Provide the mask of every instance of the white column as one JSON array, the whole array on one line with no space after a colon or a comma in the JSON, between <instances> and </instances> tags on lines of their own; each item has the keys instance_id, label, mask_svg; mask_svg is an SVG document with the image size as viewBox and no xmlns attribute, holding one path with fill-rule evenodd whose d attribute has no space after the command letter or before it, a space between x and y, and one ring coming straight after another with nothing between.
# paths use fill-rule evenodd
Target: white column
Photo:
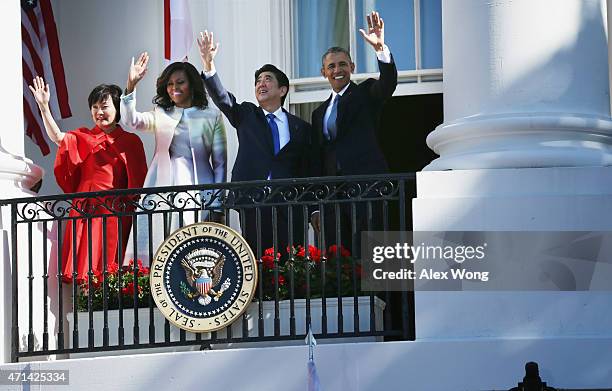
<instances>
[{"instance_id":1,"label":"white column","mask_svg":"<svg viewBox=\"0 0 612 391\"><path fill-rule=\"evenodd\" d=\"M3 121L0 137L0 186L2 199L21 197L32 195L29 189L43 177L42 169L23 156L24 142L22 99L22 73L21 66L20 3L16 1L5 1L0 3L0 14L2 18L0 25L0 34L2 38L3 61L2 69L5 76L3 82L3 92L0 96L0 117ZM0 282L2 289L0 300L0 363L10 361L11 312L12 306L11 284L10 241L11 234L10 219L10 211L9 207L3 207L0 219L0 250L2 258L2 267L0 267Z\"/></svg>"},{"instance_id":2,"label":"white column","mask_svg":"<svg viewBox=\"0 0 612 391\"><path fill-rule=\"evenodd\" d=\"M19 2L3 2L0 6L0 12L4 17L3 23L0 23L0 32L3 38L3 53L4 93L0 94L0 110L3 123L0 133L0 183L2 190L2 198L25 196L30 188L42 177L43 173L41 169L24 156L24 136L22 98L23 94L23 89L21 53L21 14Z\"/></svg>"},{"instance_id":3,"label":"white column","mask_svg":"<svg viewBox=\"0 0 612 391\"><path fill-rule=\"evenodd\" d=\"M612 164L612 147L608 74L605 0L537 0L493 0L443 1L444 122L427 139L428 145L441 157L427 166L427 170L571 166L600 166Z\"/></svg>"},{"instance_id":4,"label":"white column","mask_svg":"<svg viewBox=\"0 0 612 391\"><path fill-rule=\"evenodd\" d=\"M611 133L605 0L464 0L443 0L444 98L445 121L428 137L428 144L441 156L417 175L417 198L413 200L414 231L612 231L612 167ZM484 341L491 341L490 356L486 358L473 352L474 362L484 367L492 360L499 360L514 368L521 367L532 354L516 343L520 339L540 354L537 359L542 369L557 359L546 344L551 342L566 353L563 365L554 373L555 387L573 383L577 373L607 371L609 365L588 359L598 354L584 350L582 340L586 335L598 339L601 353L612 348L612 292L535 292L465 291L461 292L415 292L417 342L436 342L440 356L448 353L449 341L468 341L467 349ZM608 387L593 377L589 386Z\"/></svg>"}]
</instances>

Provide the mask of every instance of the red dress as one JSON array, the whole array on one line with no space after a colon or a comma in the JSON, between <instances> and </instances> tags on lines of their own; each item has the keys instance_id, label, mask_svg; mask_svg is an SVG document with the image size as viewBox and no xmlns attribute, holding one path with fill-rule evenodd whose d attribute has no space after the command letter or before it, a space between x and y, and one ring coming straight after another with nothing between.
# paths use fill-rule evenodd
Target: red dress
<instances>
[{"instance_id":1,"label":"red dress","mask_svg":"<svg viewBox=\"0 0 612 391\"><path fill-rule=\"evenodd\" d=\"M147 170L145 152L140 138L117 127L109 134L96 127L92 129L82 128L66 133L59 147L55 161L54 172L58 184L65 193L102 191L116 189L142 187ZM114 217L106 217L106 238L104 238L104 225L102 217L83 218L83 213L98 216L112 213L102 204L112 206L114 201L117 206L116 198L107 197L94 199L74 199L71 203L82 212L72 209L68 212L70 217L78 217L73 229L72 219L67 221L62 242L62 269L63 277L66 282L72 281L76 252L77 281L83 279L89 271L90 257L92 271L99 276L103 271L103 249L105 240L106 248L107 265L117 264L118 255L122 259L124 249L118 254L118 219ZM122 217L122 242L124 247L130 232L131 217ZM76 233L76 248L73 244L73 231ZM91 242L91 258L88 250ZM91 228L91 239L87 232Z\"/></svg>"}]
</instances>

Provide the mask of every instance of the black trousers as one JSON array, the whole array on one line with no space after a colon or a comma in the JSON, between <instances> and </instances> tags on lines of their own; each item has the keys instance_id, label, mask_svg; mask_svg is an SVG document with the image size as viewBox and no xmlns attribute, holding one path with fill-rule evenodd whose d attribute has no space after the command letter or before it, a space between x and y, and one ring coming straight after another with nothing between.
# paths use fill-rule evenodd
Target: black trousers
<instances>
[{"instance_id":1,"label":"black trousers","mask_svg":"<svg viewBox=\"0 0 612 391\"><path fill-rule=\"evenodd\" d=\"M304 219L309 217L304 215L302 206L289 206L285 205L276 207L277 218L275 225L273 219L273 207L248 208L240 210L241 227L244 237L253 251L257 258L264 254L265 250L274 246L274 234L276 231L277 239L277 251L283 256L287 256L287 247L290 245L296 246L303 243L304 237ZM289 208L292 208L292 224L293 230L291 243L290 240L289 229L290 225L289 218ZM260 212L259 224L261 241L258 244L257 215L257 208Z\"/></svg>"},{"instance_id":2,"label":"black trousers","mask_svg":"<svg viewBox=\"0 0 612 391\"><path fill-rule=\"evenodd\" d=\"M383 229L383 216L381 202L371 202L369 207L367 202L357 202L353 203L328 204L323 207L324 211L322 215L324 218L322 225L324 233L325 246L328 250L331 245L341 245L348 250L356 257L359 258L361 253L361 235L362 231L379 231Z\"/></svg>"}]
</instances>

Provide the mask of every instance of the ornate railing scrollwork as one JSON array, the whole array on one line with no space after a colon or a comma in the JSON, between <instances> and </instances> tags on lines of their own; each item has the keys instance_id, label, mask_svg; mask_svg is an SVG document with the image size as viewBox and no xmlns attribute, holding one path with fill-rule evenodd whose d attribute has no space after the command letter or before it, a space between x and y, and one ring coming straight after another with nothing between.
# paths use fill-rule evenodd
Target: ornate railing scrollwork
<instances>
[{"instance_id":1,"label":"ornate railing scrollwork","mask_svg":"<svg viewBox=\"0 0 612 391\"><path fill-rule=\"evenodd\" d=\"M318 204L341 202L361 202L398 199L399 193L399 181L414 181L414 174L341 177L304 178L227 183L205 185L119 190L90 193L79 193L8 200L0 201L2 205L17 204L17 222L33 222L95 217L105 215L115 215L120 216L140 214L149 214L161 211L181 212L216 209L236 209L278 205L299 205L314 206Z\"/></svg>"}]
</instances>

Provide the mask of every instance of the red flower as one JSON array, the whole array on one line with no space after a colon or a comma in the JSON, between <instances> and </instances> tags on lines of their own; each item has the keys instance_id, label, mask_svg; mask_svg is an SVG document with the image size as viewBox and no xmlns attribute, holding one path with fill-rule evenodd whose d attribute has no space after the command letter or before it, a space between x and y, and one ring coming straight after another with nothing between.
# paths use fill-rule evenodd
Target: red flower
<instances>
[{"instance_id":1,"label":"red flower","mask_svg":"<svg viewBox=\"0 0 612 391\"><path fill-rule=\"evenodd\" d=\"M291 246L287 246L287 252L289 256L293 255L295 257L299 257L304 258L304 251L305 253L303 246L299 245L297 247Z\"/></svg>"},{"instance_id":2,"label":"red flower","mask_svg":"<svg viewBox=\"0 0 612 391\"><path fill-rule=\"evenodd\" d=\"M99 276L99 273L93 277L92 282L92 286L94 289L98 289L101 287L103 279Z\"/></svg>"},{"instance_id":3,"label":"red flower","mask_svg":"<svg viewBox=\"0 0 612 391\"><path fill-rule=\"evenodd\" d=\"M286 284L286 280L284 276L283 275L279 275L278 278L278 284L279 286L283 286ZM271 276L271 285L275 285L276 280L274 276Z\"/></svg>"},{"instance_id":4,"label":"red flower","mask_svg":"<svg viewBox=\"0 0 612 391\"><path fill-rule=\"evenodd\" d=\"M274 267L274 260L273 256L269 256L266 255L262 256L262 260L264 268L271 269L275 268Z\"/></svg>"},{"instance_id":5,"label":"red flower","mask_svg":"<svg viewBox=\"0 0 612 391\"><path fill-rule=\"evenodd\" d=\"M118 270L118 264L114 262L107 265L107 270L109 274L116 274Z\"/></svg>"},{"instance_id":6,"label":"red flower","mask_svg":"<svg viewBox=\"0 0 612 391\"><path fill-rule=\"evenodd\" d=\"M321 250L316 247L312 245L309 245L308 247L309 251L309 255L311 259L315 262L320 262L322 253Z\"/></svg>"},{"instance_id":7,"label":"red flower","mask_svg":"<svg viewBox=\"0 0 612 391\"><path fill-rule=\"evenodd\" d=\"M320 261L322 253L318 248L313 245L308 245L308 254L309 258L316 262ZM293 251L295 258L302 258L302 260L306 258L306 249L301 245L298 246L291 249L288 248L289 254Z\"/></svg>"},{"instance_id":8,"label":"red flower","mask_svg":"<svg viewBox=\"0 0 612 391\"><path fill-rule=\"evenodd\" d=\"M134 286L133 282L129 282L126 287L122 288L122 294L125 295L133 295L134 291Z\"/></svg>"},{"instance_id":9,"label":"red flower","mask_svg":"<svg viewBox=\"0 0 612 391\"><path fill-rule=\"evenodd\" d=\"M131 259L128 264L127 268L131 270L134 266L134 261L135 260ZM136 264L137 264L139 269L143 267L143 264L141 260L139 259L138 258ZM126 268L124 265L124 269Z\"/></svg>"},{"instance_id":10,"label":"red flower","mask_svg":"<svg viewBox=\"0 0 612 391\"><path fill-rule=\"evenodd\" d=\"M300 245L296 247L291 247L287 246L287 254L292 255L296 258L304 258L306 257L304 247Z\"/></svg>"},{"instance_id":11,"label":"red flower","mask_svg":"<svg viewBox=\"0 0 612 391\"><path fill-rule=\"evenodd\" d=\"M269 248L264 251L264 255L274 256L274 248ZM280 253L277 253L277 256L280 257Z\"/></svg>"},{"instance_id":12,"label":"red flower","mask_svg":"<svg viewBox=\"0 0 612 391\"><path fill-rule=\"evenodd\" d=\"M77 276L76 280L77 284L82 286L83 287L87 287L88 283L88 276L86 273L83 277L79 277Z\"/></svg>"},{"instance_id":13,"label":"red flower","mask_svg":"<svg viewBox=\"0 0 612 391\"><path fill-rule=\"evenodd\" d=\"M274 250L273 248L269 248L265 250L264 254L261 259L265 268L272 269L274 268ZM277 259L279 259L281 255L280 253L277 253Z\"/></svg>"},{"instance_id":14,"label":"red flower","mask_svg":"<svg viewBox=\"0 0 612 391\"><path fill-rule=\"evenodd\" d=\"M337 253L337 245L334 244L329 247L327 253L328 258L335 258ZM345 248L345 247L341 245L340 248L340 256L343 257L350 257L351 255L350 251Z\"/></svg>"},{"instance_id":15,"label":"red flower","mask_svg":"<svg viewBox=\"0 0 612 391\"><path fill-rule=\"evenodd\" d=\"M138 276L141 277L149 275L150 271L151 270L147 267L144 267L139 270Z\"/></svg>"}]
</instances>

